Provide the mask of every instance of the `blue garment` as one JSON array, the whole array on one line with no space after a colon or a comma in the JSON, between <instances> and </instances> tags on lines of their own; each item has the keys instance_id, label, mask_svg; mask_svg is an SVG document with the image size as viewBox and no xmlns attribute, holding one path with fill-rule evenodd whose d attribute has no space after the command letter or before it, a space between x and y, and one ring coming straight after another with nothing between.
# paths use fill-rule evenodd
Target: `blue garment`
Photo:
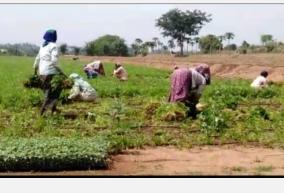
<instances>
[{"instance_id":1,"label":"blue garment","mask_svg":"<svg viewBox=\"0 0 284 193\"><path fill-rule=\"evenodd\" d=\"M95 71L85 70L85 72L87 76L88 79L92 78L96 78L98 75L99 74Z\"/></svg>"},{"instance_id":2,"label":"blue garment","mask_svg":"<svg viewBox=\"0 0 284 193\"><path fill-rule=\"evenodd\" d=\"M43 38L45 41L43 45L43 47L47 45L48 45L49 42L51 42L55 43L57 40L57 34L56 30L52 30L53 29L46 31L46 32L43 37Z\"/></svg>"}]
</instances>

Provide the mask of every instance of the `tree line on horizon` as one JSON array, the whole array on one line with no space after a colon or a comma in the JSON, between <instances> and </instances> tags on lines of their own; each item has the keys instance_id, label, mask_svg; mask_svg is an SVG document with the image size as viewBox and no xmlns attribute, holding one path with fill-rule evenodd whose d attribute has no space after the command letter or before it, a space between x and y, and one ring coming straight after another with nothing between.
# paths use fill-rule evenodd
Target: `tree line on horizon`
<instances>
[{"instance_id":1,"label":"tree line on horizon","mask_svg":"<svg viewBox=\"0 0 284 193\"><path fill-rule=\"evenodd\" d=\"M61 54L66 55L64 54L99 56L135 56L140 55L145 56L150 53L153 54L173 53L179 56L182 56L195 53L203 53L207 54L220 53L226 51L231 51L243 54L250 53L284 52L284 43L273 39L272 34L263 34L260 38L262 45L253 45L244 40L240 46L230 42L232 41L236 35L232 32L227 32L222 35L209 34L203 37L198 36L199 32L205 24L210 22L212 19L210 14L198 10L188 11L190 10L183 11L176 9L172 9L156 20L156 25L161 31L162 36L169 39L165 44L158 37L154 37L150 40L143 41L141 38L135 38L134 42L128 46L123 38L116 35L110 35L108 34L86 43L84 47L70 46L65 43L61 44L59 47ZM40 47L27 43L23 43L21 44L0 44L0 54L20 55L32 56L36 55ZM180 48L178 53L175 48ZM225 45L224 41L228 42Z\"/></svg>"}]
</instances>

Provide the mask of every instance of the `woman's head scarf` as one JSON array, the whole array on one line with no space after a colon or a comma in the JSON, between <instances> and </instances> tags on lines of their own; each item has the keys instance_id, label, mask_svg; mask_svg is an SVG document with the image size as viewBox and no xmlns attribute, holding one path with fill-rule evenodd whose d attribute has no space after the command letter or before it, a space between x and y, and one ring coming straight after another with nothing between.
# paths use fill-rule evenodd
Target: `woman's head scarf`
<instances>
[{"instance_id":1,"label":"woman's head scarf","mask_svg":"<svg viewBox=\"0 0 284 193\"><path fill-rule=\"evenodd\" d=\"M47 44L51 42L55 43L57 40L57 34L56 30L51 29L47 31L46 32L43 37L43 38L45 41L43 45L44 46L49 45Z\"/></svg>"}]
</instances>

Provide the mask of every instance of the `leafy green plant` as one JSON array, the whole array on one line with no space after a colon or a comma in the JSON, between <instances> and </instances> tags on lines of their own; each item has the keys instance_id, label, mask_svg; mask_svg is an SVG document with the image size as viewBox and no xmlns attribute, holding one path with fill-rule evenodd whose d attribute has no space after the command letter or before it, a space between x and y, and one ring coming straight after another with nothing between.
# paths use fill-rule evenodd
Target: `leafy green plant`
<instances>
[{"instance_id":1,"label":"leafy green plant","mask_svg":"<svg viewBox=\"0 0 284 193\"><path fill-rule=\"evenodd\" d=\"M200 121L200 125L201 129L205 134L210 135L214 133L223 133L229 126L228 121L229 123L229 118L227 114L223 113L221 109L216 105L212 105L212 106L206 109L202 112L200 113L199 117Z\"/></svg>"},{"instance_id":2,"label":"leafy green plant","mask_svg":"<svg viewBox=\"0 0 284 193\"><path fill-rule=\"evenodd\" d=\"M105 168L108 166L107 159L109 145L101 138L68 139L68 138L16 138L18 139L10 138L1 138L0 143L0 171L17 171L42 170L40 171L49 170L70 170L79 169Z\"/></svg>"}]
</instances>

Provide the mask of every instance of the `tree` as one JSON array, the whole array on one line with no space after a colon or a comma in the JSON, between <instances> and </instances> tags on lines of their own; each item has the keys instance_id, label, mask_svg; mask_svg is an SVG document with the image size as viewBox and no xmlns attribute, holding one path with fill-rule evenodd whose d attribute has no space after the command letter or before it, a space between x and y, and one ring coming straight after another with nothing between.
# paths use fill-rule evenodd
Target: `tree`
<instances>
[{"instance_id":1,"label":"tree","mask_svg":"<svg viewBox=\"0 0 284 193\"><path fill-rule=\"evenodd\" d=\"M189 48L188 50L189 45L191 42L191 38L186 38L187 48L187 53L189 52Z\"/></svg>"},{"instance_id":2,"label":"tree","mask_svg":"<svg viewBox=\"0 0 284 193\"><path fill-rule=\"evenodd\" d=\"M250 47L250 45L247 41L243 41L241 47L246 48L246 49Z\"/></svg>"},{"instance_id":3,"label":"tree","mask_svg":"<svg viewBox=\"0 0 284 193\"><path fill-rule=\"evenodd\" d=\"M196 51L197 53L197 49L200 39L199 37L195 37L194 40L194 41L196 45Z\"/></svg>"},{"instance_id":4,"label":"tree","mask_svg":"<svg viewBox=\"0 0 284 193\"><path fill-rule=\"evenodd\" d=\"M225 35L225 37L228 41L228 46L230 44L230 40L233 39L234 39L235 35L231 32L226 32L228 33L225 33L224 37Z\"/></svg>"},{"instance_id":5,"label":"tree","mask_svg":"<svg viewBox=\"0 0 284 193\"><path fill-rule=\"evenodd\" d=\"M187 37L197 35L204 24L211 21L211 15L207 15L206 13L199 10L190 11L188 10L184 12L178 9L172 9L166 13L161 16L156 22L156 26L162 29L163 30L162 35L165 37L170 37L175 40L176 40L180 48L180 54L183 55L183 44Z\"/></svg>"},{"instance_id":6,"label":"tree","mask_svg":"<svg viewBox=\"0 0 284 193\"><path fill-rule=\"evenodd\" d=\"M61 55L65 55L67 50L67 44L65 43L63 44L61 44L60 47L60 52L63 54Z\"/></svg>"},{"instance_id":7,"label":"tree","mask_svg":"<svg viewBox=\"0 0 284 193\"><path fill-rule=\"evenodd\" d=\"M250 44L245 41L243 41L241 46L240 46L238 50L239 50L239 53L244 54L246 54L248 49L250 46Z\"/></svg>"},{"instance_id":8,"label":"tree","mask_svg":"<svg viewBox=\"0 0 284 193\"><path fill-rule=\"evenodd\" d=\"M148 41L144 43L146 44L144 45L147 45L147 47L151 48L151 52L153 53L154 52L155 42L149 41Z\"/></svg>"},{"instance_id":9,"label":"tree","mask_svg":"<svg viewBox=\"0 0 284 193\"><path fill-rule=\"evenodd\" d=\"M237 45L235 44L230 44L226 46L225 46L224 50L225 48L225 50L234 51L237 49Z\"/></svg>"},{"instance_id":10,"label":"tree","mask_svg":"<svg viewBox=\"0 0 284 193\"><path fill-rule=\"evenodd\" d=\"M168 46L164 45L162 47L163 51L167 51L168 50Z\"/></svg>"},{"instance_id":11,"label":"tree","mask_svg":"<svg viewBox=\"0 0 284 193\"><path fill-rule=\"evenodd\" d=\"M269 34L265 34L261 35L261 41L263 45L266 45L267 43L272 41L273 40L273 36Z\"/></svg>"},{"instance_id":12,"label":"tree","mask_svg":"<svg viewBox=\"0 0 284 193\"><path fill-rule=\"evenodd\" d=\"M143 42L140 38L136 38L135 41L135 43L139 45L140 46Z\"/></svg>"},{"instance_id":13,"label":"tree","mask_svg":"<svg viewBox=\"0 0 284 193\"><path fill-rule=\"evenodd\" d=\"M219 49L222 45L220 41L217 36L209 34L210 35L208 35L204 37L200 38L199 44L201 49L203 53L210 53L210 54L214 51Z\"/></svg>"},{"instance_id":14,"label":"tree","mask_svg":"<svg viewBox=\"0 0 284 193\"><path fill-rule=\"evenodd\" d=\"M153 47L157 47L158 46L159 38L155 37L153 39L155 46Z\"/></svg>"},{"instance_id":15,"label":"tree","mask_svg":"<svg viewBox=\"0 0 284 193\"><path fill-rule=\"evenodd\" d=\"M128 49L124 39L120 38L119 36L113 35L107 35L100 37L93 41L87 43L85 48L88 55L96 55L100 56L104 55L109 56L127 56L128 54Z\"/></svg>"},{"instance_id":16,"label":"tree","mask_svg":"<svg viewBox=\"0 0 284 193\"><path fill-rule=\"evenodd\" d=\"M139 46L137 44L133 43L132 45L131 43L131 48L133 51L135 56L139 54Z\"/></svg>"},{"instance_id":17,"label":"tree","mask_svg":"<svg viewBox=\"0 0 284 193\"><path fill-rule=\"evenodd\" d=\"M160 41L157 42L158 47L158 51L160 51L163 45L164 44Z\"/></svg>"},{"instance_id":18,"label":"tree","mask_svg":"<svg viewBox=\"0 0 284 193\"><path fill-rule=\"evenodd\" d=\"M168 42L168 46L171 50L172 52L172 49L176 48L175 47L175 45L174 40L169 40Z\"/></svg>"},{"instance_id":19,"label":"tree","mask_svg":"<svg viewBox=\"0 0 284 193\"><path fill-rule=\"evenodd\" d=\"M226 38L225 35L220 35L219 37L218 35L219 42L220 40L221 46L220 45L219 50L220 52L223 46L223 42Z\"/></svg>"},{"instance_id":20,"label":"tree","mask_svg":"<svg viewBox=\"0 0 284 193\"><path fill-rule=\"evenodd\" d=\"M79 55L81 48L79 47L73 46L73 49L74 55L77 55L75 56Z\"/></svg>"}]
</instances>

